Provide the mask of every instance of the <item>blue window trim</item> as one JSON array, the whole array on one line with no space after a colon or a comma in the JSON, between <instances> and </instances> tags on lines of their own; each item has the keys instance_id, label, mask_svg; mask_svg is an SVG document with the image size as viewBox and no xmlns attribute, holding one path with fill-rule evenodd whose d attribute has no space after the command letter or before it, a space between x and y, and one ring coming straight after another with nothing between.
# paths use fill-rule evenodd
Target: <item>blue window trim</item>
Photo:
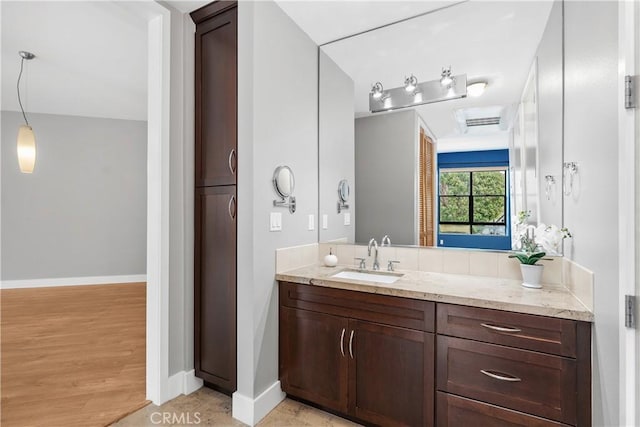
<instances>
[{"instance_id":1,"label":"blue window trim","mask_svg":"<svg viewBox=\"0 0 640 427\"><path fill-rule=\"evenodd\" d=\"M439 233L439 217L438 220L438 237L437 246L442 247L450 247L511 250L510 203L510 191L509 175L507 172L506 177L506 236L500 236L470 235ZM464 152L438 153L438 177L440 173L440 169L463 168L494 167L509 167L509 153L507 148L502 150L470 151ZM439 191L438 187L438 196L440 196Z\"/></svg>"}]
</instances>

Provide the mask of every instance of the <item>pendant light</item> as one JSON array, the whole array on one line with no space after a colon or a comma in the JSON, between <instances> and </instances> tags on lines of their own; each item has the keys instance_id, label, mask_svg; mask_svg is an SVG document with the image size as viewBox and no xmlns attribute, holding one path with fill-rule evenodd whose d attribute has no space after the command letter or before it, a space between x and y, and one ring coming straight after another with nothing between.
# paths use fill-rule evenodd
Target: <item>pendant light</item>
<instances>
[{"instance_id":1,"label":"pendant light","mask_svg":"<svg viewBox=\"0 0 640 427\"><path fill-rule=\"evenodd\" d=\"M19 55L21 56L20 71L17 83L17 90L18 100L25 123L24 125L21 125L18 131L17 144L17 153L20 170L23 173L32 173L35 165L36 152L35 137L32 127L29 124L21 101L20 92L20 80L23 72L24 60L31 60L36 56L32 53L24 51L19 51Z\"/></svg>"}]
</instances>

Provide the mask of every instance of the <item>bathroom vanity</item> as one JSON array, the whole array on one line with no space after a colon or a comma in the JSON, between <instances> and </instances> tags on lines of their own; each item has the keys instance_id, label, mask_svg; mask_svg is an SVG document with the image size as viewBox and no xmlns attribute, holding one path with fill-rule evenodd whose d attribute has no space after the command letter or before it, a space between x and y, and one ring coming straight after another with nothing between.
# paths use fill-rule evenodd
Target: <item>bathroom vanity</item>
<instances>
[{"instance_id":1,"label":"bathroom vanity","mask_svg":"<svg viewBox=\"0 0 640 427\"><path fill-rule=\"evenodd\" d=\"M473 425L500 426L591 426L591 313L562 285L547 286L542 290L523 289L516 280L407 271L392 284L331 277L343 269L311 266L277 275L280 285L280 378L283 390L289 395L363 423L376 425L437 426Z\"/></svg>"}]
</instances>

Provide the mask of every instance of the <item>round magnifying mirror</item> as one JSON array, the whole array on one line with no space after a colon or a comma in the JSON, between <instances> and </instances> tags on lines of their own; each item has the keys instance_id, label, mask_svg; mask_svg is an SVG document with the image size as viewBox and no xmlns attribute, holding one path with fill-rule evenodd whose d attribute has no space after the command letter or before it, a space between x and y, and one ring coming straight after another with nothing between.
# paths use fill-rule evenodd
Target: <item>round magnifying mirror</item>
<instances>
[{"instance_id":1,"label":"round magnifying mirror","mask_svg":"<svg viewBox=\"0 0 640 427\"><path fill-rule=\"evenodd\" d=\"M274 172L273 181L274 187L278 195L283 198L289 197L292 193L295 185L293 171L287 166L278 166Z\"/></svg>"},{"instance_id":2,"label":"round magnifying mirror","mask_svg":"<svg viewBox=\"0 0 640 427\"><path fill-rule=\"evenodd\" d=\"M344 203L348 202L350 190L348 182L345 178L339 182L338 191L339 196L340 200Z\"/></svg>"}]
</instances>

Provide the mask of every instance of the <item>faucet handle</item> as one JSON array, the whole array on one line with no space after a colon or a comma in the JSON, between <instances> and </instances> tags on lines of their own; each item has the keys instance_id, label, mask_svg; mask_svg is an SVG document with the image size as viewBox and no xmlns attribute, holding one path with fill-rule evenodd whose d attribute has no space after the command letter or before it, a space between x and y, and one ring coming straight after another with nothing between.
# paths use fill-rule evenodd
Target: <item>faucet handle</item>
<instances>
[{"instance_id":1,"label":"faucet handle","mask_svg":"<svg viewBox=\"0 0 640 427\"><path fill-rule=\"evenodd\" d=\"M394 271L394 267L393 265L394 263L398 264L401 262L399 261L393 260L389 260L388 263L387 270L390 271Z\"/></svg>"},{"instance_id":2,"label":"faucet handle","mask_svg":"<svg viewBox=\"0 0 640 427\"><path fill-rule=\"evenodd\" d=\"M362 270L366 269L366 265L365 258L356 257L353 259L361 261L360 262L359 265L359 269L363 269Z\"/></svg>"}]
</instances>

